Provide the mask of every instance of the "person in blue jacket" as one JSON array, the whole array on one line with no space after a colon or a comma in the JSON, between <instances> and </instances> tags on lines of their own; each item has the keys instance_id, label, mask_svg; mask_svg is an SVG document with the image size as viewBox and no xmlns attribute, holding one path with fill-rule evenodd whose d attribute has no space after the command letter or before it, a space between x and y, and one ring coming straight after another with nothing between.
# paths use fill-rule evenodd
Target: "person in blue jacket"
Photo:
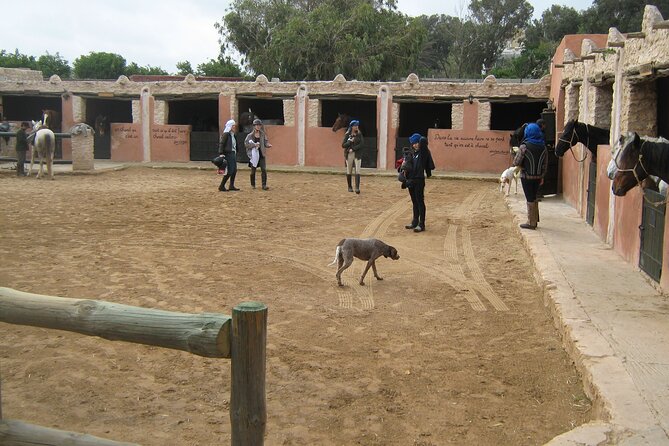
<instances>
[{"instance_id":1,"label":"person in blue jacket","mask_svg":"<svg viewBox=\"0 0 669 446\"><path fill-rule=\"evenodd\" d=\"M406 174L406 184L412 201L413 209L413 216L411 224L405 226L406 229L413 229L414 232L421 232L426 230L425 222L426 210L424 195L425 183L425 179L430 177L432 172L435 168L434 162L430 151L428 147L428 140L417 132L410 136L409 140L412 149L413 163L412 167Z\"/></svg>"}]
</instances>

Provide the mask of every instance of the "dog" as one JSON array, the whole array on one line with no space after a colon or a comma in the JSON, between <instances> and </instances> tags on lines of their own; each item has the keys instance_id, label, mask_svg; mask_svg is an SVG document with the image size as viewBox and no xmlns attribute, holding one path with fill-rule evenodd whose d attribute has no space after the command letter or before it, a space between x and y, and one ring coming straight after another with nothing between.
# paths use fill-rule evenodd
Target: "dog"
<instances>
[{"instance_id":1,"label":"dog","mask_svg":"<svg viewBox=\"0 0 669 446\"><path fill-rule=\"evenodd\" d=\"M518 166L512 166L505 170L501 175L499 180L500 186L499 192L504 192L504 187L508 185L505 195L508 196L510 192L511 186L511 181L515 182L515 193L518 194L518 176L519 178L521 168Z\"/></svg>"},{"instance_id":2,"label":"dog","mask_svg":"<svg viewBox=\"0 0 669 446\"><path fill-rule=\"evenodd\" d=\"M375 260L379 257L389 257L394 260L398 260L400 256L395 248L377 239L370 238L368 239L344 238L337 244L334 261L327 266L331 266L336 263L338 267L336 274L336 278L339 286L344 286L341 280L341 274L345 270L352 264L354 257L362 260L366 260L367 264L360 278L359 284L364 286L364 278L370 267L372 267L374 275L377 280L383 280L378 274L376 269Z\"/></svg>"}]
</instances>

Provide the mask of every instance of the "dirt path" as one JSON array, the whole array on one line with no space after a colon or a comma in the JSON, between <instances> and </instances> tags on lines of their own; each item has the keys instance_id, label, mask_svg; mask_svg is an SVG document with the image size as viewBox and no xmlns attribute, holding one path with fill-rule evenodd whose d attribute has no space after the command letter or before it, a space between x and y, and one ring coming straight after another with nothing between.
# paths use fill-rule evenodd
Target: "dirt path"
<instances>
[{"instance_id":1,"label":"dirt path","mask_svg":"<svg viewBox=\"0 0 669 446\"><path fill-rule=\"evenodd\" d=\"M135 169L95 176L61 176L50 182L1 176L0 285L36 293L95 299L176 311L229 313L238 302L258 299L269 306L267 363L268 445L348 445L539 444L590 419L590 403L583 394L580 379L562 347L532 276L532 267L494 182L430 180L426 191L428 232L416 234L403 228L411 219L410 199L393 178L363 177L362 195L347 193L343 176L270 173L270 191L250 190L246 172L241 172L238 193L218 193L213 172ZM0 324L0 367L4 417L146 445L208 445L229 443L229 362L144 346L110 342L63 332ZM343 275L346 287L337 287L331 262L337 242L347 236L380 238L399 249L401 260L379 259L378 270L384 281L376 281L370 271L363 288L356 283L364 264L358 260Z\"/></svg>"}]
</instances>

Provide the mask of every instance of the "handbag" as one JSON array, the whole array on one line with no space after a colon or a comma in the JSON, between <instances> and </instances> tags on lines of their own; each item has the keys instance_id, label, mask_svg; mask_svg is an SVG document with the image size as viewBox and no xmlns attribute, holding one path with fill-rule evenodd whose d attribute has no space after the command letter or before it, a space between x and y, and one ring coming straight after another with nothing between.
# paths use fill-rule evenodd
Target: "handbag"
<instances>
[{"instance_id":1,"label":"handbag","mask_svg":"<svg viewBox=\"0 0 669 446\"><path fill-rule=\"evenodd\" d=\"M221 154L212 159L211 161L213 164L221 170L225 170L227 167L227 161L224 156Z\"/></svg>"}]
</instances>

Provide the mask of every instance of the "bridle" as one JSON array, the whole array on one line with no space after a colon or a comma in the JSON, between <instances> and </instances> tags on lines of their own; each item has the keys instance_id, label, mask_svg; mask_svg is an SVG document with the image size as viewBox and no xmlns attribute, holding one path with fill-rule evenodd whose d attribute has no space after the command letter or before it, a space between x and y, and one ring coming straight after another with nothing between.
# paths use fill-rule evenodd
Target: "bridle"
<instances>
[{"instance_id":1,"label":"bridle","mask_svg":"<svg viewBox=\"0 0 669 446\"><path fill-rule=\"evenodd\" d=\"M618 165L617 157L612 158L614 163L619 172L632 172L639 188L643 191L642 181L637 173L637 167L640 166L643 170L647 177L652 176L645 167L643 163L643 148L647 141L642 139L642 142L637 160L633 167L628 169L621 169ZM659 201L652 201L646 197L645 193L643 193L643 197L645 201L652 205L656 207L665 204L669 203L669 197L663 200Z\"/></svg>"},{"instance_id":2,"label":"bridle","mask_svg":"<svg viewBox=\"0 0 669 446\"><path fill-rule=\"evenodd\" d=\"M579 136L576 130L577 126L575 122L574 124L569 142L561 137L557 140L569 144L569 149L573 156L575 161L579 163L583 163L588 155L588 151L586 150L585 156L580 160L577 159L572 149L574 145L580 141ZM586 127L586 147L589 147L589 128L588 124L583 123ZM576 142L574 142L574 137L576 137Z\"/></svg>"}]
</instances>

